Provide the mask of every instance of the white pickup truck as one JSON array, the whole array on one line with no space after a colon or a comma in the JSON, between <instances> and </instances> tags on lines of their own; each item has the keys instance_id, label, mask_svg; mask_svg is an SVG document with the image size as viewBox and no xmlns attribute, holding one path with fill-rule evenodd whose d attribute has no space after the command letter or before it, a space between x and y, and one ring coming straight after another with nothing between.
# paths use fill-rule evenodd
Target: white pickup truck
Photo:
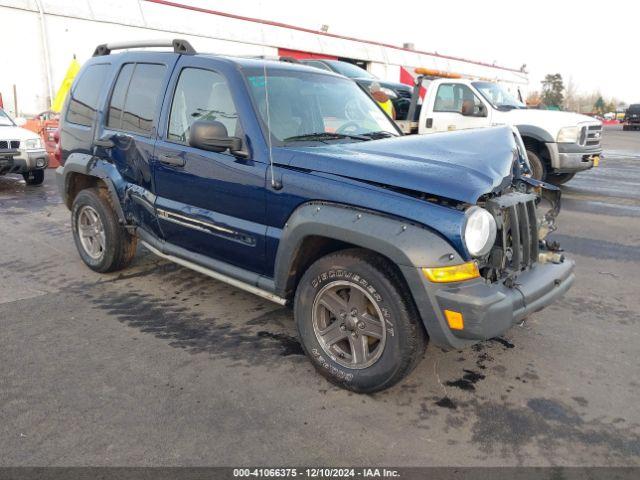
<instances>
[{"instance_id":1,"label":"white pickup truck","mask_svg":"<svg viewBox=\"0 0 640 480\"><path fill-rule=\"evenodd\" d=\"M425 134L506 124L514 126L518 129L524 142L534 178L556 184L566 183L578 172L598 166L602 149L600 145L602 130L602 123L588 116L569 112L529 109L498 83L461 78L456 75L422 69L416 69L417 77L408 118L414 121L398 122L405 133ZM418 102L420 89L426 86L427 90L420 108ZM446 75L450 78L433 78L434 74Z\"/></svg>"}]
</instances>

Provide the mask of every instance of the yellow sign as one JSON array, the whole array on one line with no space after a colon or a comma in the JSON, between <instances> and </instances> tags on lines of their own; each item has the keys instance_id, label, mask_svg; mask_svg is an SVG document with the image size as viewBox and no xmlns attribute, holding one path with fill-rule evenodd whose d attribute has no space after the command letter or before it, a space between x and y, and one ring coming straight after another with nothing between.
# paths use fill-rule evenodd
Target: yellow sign
<instances>
[{"instance_id":1,"label":"yellow sign","mask_svg":"<svg viewBox=\"0 0 640 480\"><path fill-rule=\"evenodd\" d=\"M67 70L66 74L62 83L53 101L51 106L51 110L55 112L60 112L63 106L67 95L72 85L74 79L80 69L80 65L74 57Z\"/></svg>"}]
</instances>

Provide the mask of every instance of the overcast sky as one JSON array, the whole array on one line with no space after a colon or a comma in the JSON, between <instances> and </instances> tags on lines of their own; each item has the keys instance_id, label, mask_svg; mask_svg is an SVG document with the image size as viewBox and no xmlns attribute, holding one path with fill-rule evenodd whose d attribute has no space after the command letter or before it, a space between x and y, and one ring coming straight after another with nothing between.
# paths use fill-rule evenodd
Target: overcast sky
<instances>
[{"instance_id":1,"label":"overcast sky","mask_svg":"<svg viewBox=\"0 0 640 480\"><path fill-rule=\"evenodd\" d=\"M478 1L466 0L401 2L392 0L315 0L183 0L183 3L316 29L327 23L330 32L400 45L405 42L413 42L416 49L453 55L515 68L525 63L530 74L531 90L541 89L539 83L546 73L561 73L566 83L571 77L581 93L600 90L605 97L614 97L629 102L640 102L640 53L635 45L640 15L640 6L636 0L593 1L589 0L488 0Z\"/></svg>"}]
</instances>

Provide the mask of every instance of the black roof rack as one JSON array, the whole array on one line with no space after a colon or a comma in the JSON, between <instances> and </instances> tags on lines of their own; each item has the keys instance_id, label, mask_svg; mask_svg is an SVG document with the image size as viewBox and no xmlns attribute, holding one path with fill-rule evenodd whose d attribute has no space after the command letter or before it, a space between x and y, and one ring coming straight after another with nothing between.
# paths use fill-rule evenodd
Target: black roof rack
<instances>
[{"instance_id":1,"label":"black roof rack","mask_svg":"<svg viewBox=\"0 0 640 480\"><path fill-rule=\"evenodd\" d=\"M175 39L171 40L144 40L138 41L116 42L109 43L98 45L93 53L93 57L109 55L114 50L119 50L135 48L156 47L172 47L174 52L179 54L192 55L197 53L188 41L181 39Z\"/></svg>"}]
</instances>

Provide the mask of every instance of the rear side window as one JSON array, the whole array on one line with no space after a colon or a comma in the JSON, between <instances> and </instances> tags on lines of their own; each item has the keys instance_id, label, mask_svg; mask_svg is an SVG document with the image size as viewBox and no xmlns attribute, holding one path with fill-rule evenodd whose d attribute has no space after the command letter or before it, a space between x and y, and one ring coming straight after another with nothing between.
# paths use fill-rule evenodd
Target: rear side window
<instances>
[{"instance_id":1,"label":"rear side window","mask_svg":"<svg viewBox=\"0 0 640 480\"><path fill-rule=\"evenodd\" d=\"M152 129L154 116L161 99L163 81L166 69L165 65L137 63L138 64L125 64L119 73L110 103L107 123L107 127L145 135L150 135Z\"/></svg>"},{"instance_id":2,"label":"rear side window","mask_svg":"<svg viewBox=\"0 0 640 480\"><path fill-rule=\"evenodd\" d=\"M76 124L87 126L92 126L93 122L95 121L99 96L104 86L107 76L107 72L110 65L106 64L98 64L94 65L90 65L81 75L71 92L69 104L66 116L66 121Z\"/></svg>"}]
</instances>

